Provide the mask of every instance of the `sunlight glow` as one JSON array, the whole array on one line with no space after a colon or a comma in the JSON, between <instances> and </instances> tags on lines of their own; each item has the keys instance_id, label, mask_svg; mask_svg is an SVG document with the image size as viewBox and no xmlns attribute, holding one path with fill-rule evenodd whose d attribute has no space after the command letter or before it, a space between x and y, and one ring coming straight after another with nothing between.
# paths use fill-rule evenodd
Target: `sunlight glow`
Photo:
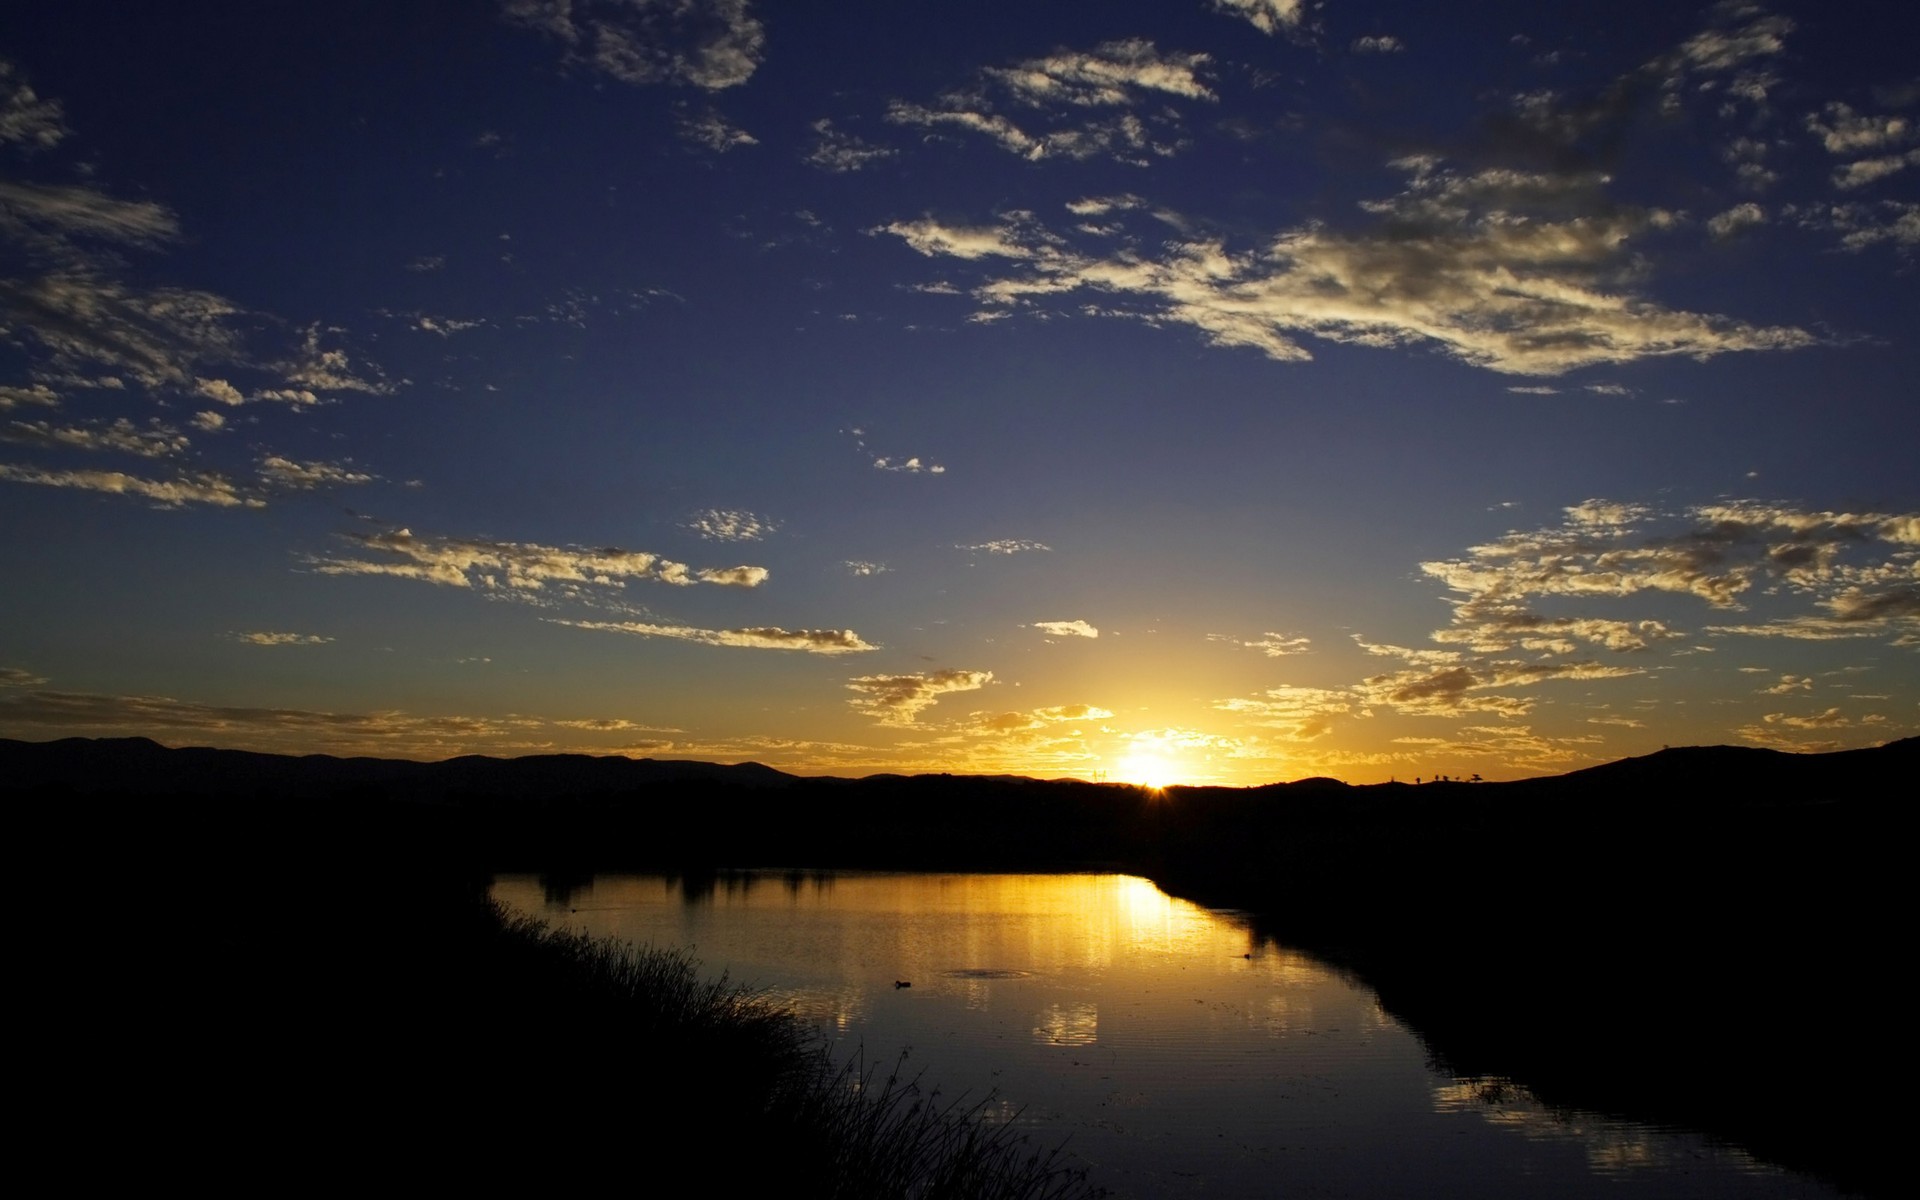
<instances>
[{"instance_id":1,"label":"sunlight glow","mask_svg":"<svg viewBox=\"0 0 1920 1200\"><path fill-rule=\"evenodd\" d=\"M1120 760L1115 769L1115 775L1118 780L1157 790L1179 782L1182 776L1179 766L1163 755L1149 751L1136 749Z\"/></svg>"}]
</instances>

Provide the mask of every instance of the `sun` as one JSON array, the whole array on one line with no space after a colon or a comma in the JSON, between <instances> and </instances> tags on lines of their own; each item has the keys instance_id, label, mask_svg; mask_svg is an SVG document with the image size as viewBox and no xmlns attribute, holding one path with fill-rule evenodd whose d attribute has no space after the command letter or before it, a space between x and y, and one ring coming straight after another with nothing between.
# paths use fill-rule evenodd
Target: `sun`
<instances>
[{"instance_id":1,"label":"sun","mask_svg":"<svg viewBox=\"0 0 1920 1200\"><path fill-rule=\"evenodd\" d=\"M1121 781L1156 790L1160 790L1179 781L1179 771L1172 761L1157 753L1135 750L1117 763L1115 775Z\"/></svg>"}]
</instances>

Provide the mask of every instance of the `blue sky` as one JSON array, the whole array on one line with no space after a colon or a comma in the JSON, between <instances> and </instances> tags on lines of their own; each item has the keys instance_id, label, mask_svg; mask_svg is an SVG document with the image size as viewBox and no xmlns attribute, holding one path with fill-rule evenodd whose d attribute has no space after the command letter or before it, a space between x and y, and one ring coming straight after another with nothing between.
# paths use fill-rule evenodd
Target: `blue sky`
<instances>
[{"instance_id":1,"label":"blue sky","mask_svg":"<svg viewBox=\"0 0 1920 1200\"><path fill-rule=\"evenodd\" d=\"M950 770L1213 782L1544 773L1687 742L1837 749L1914 734L1920 714L1920 473L1915 471L1915 265L1920 256L1920 88L1908 5L1212 3L778 7L744 0L509 0L503 4L63 5L0 32L0 736L147 735L168 743L429 757L567 750L770 763L794 771Z\"/></svg>"}]
</instances>

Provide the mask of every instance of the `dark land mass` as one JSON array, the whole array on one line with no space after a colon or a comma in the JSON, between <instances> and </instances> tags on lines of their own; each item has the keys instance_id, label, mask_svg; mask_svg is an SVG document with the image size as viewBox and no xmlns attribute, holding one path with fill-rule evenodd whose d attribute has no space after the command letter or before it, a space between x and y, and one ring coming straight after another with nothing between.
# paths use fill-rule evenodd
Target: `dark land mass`
<instances>
[{"instance_id":1,"label":"dark land mass","mask_svg":"<svg viewBox=\"0 0 1920 1200\"><path fill-rule=\"evenodd\" d=\"M377 912L428 911L450 894L472 895L492 872L539 872L556 882L612 870L667 870L696 892L730 867L1133 871L1200 903L1243 910L1257 934L1314 953L1369 985L1451 1071L1515 1079L1551 1103L1695 1129L1863 1194L1887 1194L1904 1176L1890 1095L1909 1062L1895 970L1906 913L1907 799L1920 772L1920 738L1865 750L1809 755L1726 747L1672 749L1561 776L1505 783L1348 786L1325 778L1251 789L1169 788L939 775L803 779L767 768L572 756L410 762L165 748L146 740L0 741L0 769L18 854L50 874L107 871L106 912L159 909L170 934L203 903L219 928L170 946L155 970L181 987L211 979L238 999L202 1012L201 1035L278 1038L260 989L292 985L253 977L260 946L295 937L347 957ZM346 871L365 877L367 912L342 914L339 893L319 890ZM228 914L219 899L244 887L284 898L264 912Z\"/></svg>"}]
</instances>

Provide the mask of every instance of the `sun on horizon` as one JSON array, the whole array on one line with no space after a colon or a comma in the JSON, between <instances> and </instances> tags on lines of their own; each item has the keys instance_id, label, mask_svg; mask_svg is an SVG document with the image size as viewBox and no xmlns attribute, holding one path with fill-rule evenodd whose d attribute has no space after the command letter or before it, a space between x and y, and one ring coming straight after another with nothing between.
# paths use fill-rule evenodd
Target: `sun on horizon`
<instances>
[{"instance_id":1,"label":"sun on horizon","mask_svg":"<svg viewBox=\"0 0 1920 1200\"><path fill-rule=\"evenodd\" d=\"M1157 752L1136 750L1117 761L1113 774L1118 781L1158 790L1184 782L1184 773L1180 765L1170 757Z\"/></svg>"}]
</instances>

